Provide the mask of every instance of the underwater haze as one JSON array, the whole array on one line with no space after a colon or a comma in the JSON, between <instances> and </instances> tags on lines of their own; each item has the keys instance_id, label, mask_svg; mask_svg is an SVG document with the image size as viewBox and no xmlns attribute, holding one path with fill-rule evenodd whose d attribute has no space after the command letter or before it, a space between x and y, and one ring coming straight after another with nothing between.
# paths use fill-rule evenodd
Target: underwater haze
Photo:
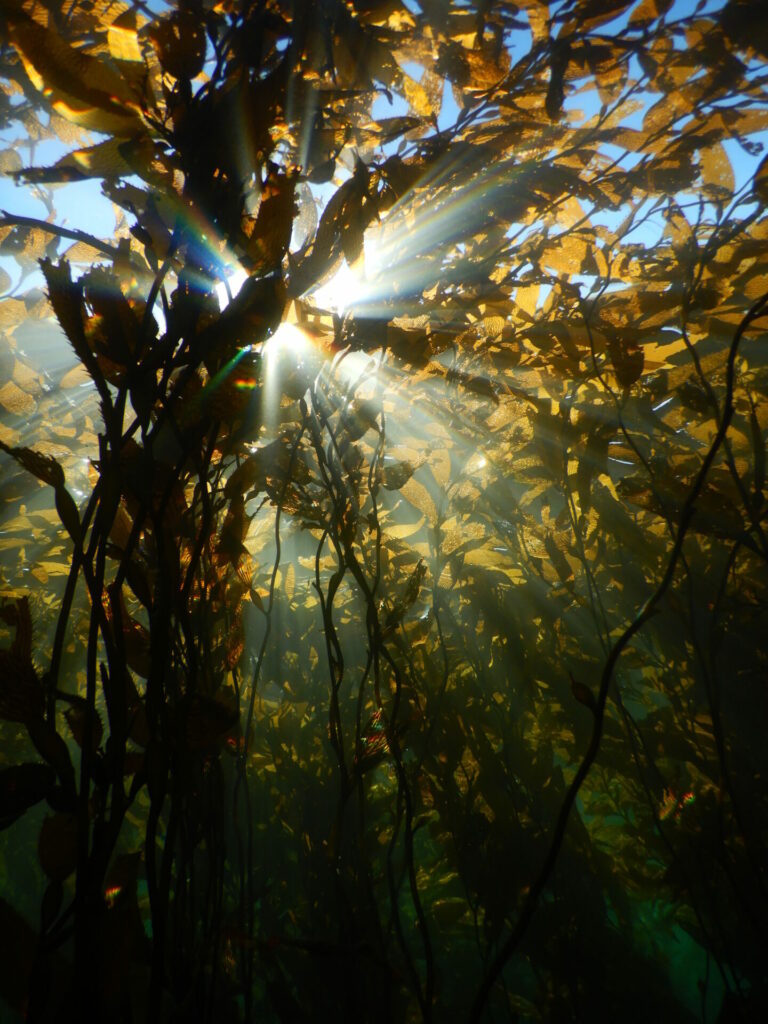
<instances>
[{"instance_id":1,"label":"underwater haze","mask_svg":"<svg viewBox=\"0 0 768 1024\"><path fill-rule=\"evenodd\" d=\"M763 0L5 0L0 8L0 788L0 1022L44 1024L297 1024L301 1022L719 1024L768 1020L768 643L768 334L768 21Z\"/></svg>"}]
</instances>

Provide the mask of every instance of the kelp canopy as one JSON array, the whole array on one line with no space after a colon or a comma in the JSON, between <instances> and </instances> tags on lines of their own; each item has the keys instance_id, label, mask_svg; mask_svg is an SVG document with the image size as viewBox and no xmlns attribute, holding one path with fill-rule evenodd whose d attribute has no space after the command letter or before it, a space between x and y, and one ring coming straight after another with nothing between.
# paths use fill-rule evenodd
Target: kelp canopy
<instances>
[{"instance_id":1,"label":"kelp canopy","mask_svg":"<svg viewBox=\"0 0 768 1024\"><path fill-rule=\"evenodd\" d=\"M133 0L4 0L0 14L2 167L42 204L40 217L4 212L0 221L0 446L2 453L0 838L3 1019L41 1021L751 1021L768 1012L765 964L768 922L766 394L768 301L767 24L763 0L478 0ZM88 181L114 205L116 229L106 240L56 209L70 183Z\"/></svg>"}]
</instances>

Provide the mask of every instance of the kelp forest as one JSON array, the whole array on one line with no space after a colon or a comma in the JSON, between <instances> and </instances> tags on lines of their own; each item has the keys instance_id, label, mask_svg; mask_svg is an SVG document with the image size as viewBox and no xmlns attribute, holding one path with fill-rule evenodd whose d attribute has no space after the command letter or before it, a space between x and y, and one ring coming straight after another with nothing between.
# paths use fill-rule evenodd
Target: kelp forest
<instances>
[{"instance_id":1,"label":"kelp forest","mask_svg":"<svg viewBox=\"0 0 768 1024\"><path fill-rule=\"evenodd\" d=\"M727 1024L768 1020L768 156L768 7L760 0L1 0L0 30L0 1021L189 1024L495 1022Z\"/></svg>"}]
</instances>

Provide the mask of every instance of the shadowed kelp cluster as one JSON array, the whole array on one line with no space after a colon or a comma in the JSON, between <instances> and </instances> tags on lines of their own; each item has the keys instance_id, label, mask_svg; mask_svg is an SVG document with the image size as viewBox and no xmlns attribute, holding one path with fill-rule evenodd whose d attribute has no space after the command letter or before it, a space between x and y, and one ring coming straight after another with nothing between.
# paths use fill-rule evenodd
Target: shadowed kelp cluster
<instances>
[{"instance_id":1,"label":"shadowed kelp cluster","mask_svg":"<svg viewBox=\"0 0 768 1024\"><path fill-rule=\"evenodd\" d=\"M0 169L15 182L0 218L0 925L11 943L0 964L0 1017L34 1022L567 1021L755 1021L768 1011L765 967L768 915L766 428L768 34L761 0L482 0L120 0L5 0L0 11ZM100 202L115 224L95 229L89 217Z\"/></svg>"}]
</instances>

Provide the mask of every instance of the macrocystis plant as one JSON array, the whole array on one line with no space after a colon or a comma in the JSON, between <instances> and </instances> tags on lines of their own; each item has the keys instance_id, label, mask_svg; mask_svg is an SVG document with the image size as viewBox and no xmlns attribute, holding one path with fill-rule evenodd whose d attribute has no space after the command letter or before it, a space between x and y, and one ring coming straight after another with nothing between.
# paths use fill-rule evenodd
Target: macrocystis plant
<instances>
[{"instance_id":1,"label":"macrocystis plant","mask_svg":"<svg viewBox=\"0 0 768 1024\"><path fill-rule=\"evenodd\" d=\"M72 553L50 650L33 655L29 593L4 605L2 716L25 727L41 759L3 768L3 822L47 799L38 852L48 878L28 1011L34 1020L56 1013L55 951L74 952L75 981L60 1010L111 1019L435 1019L495 1013L534 1019L633 1018L638 975L655 1019L686 1019L642 926L648 902L696 938L732 1008L753 1013L761 1000L766 802L751 780L765 762L754 733L765 609L764 370L751 334L763 311L764 173L736 194L724 137L750 148L765 125L765 42L753 26L756 5L730 1L716 15L676 14L658 0L525 5L360 3L186 3L152 18L141 6L29 3L4 4L6 117L81 144L51 167L22 171L37 186L94 177L131 221L110 244L52 222L5 217L2 248L25 268L40 255L50 307L38 296L6 300L9 322L53 312L96 391L100 417L91 496L81 509L66 488L66 459L23 443L22 417L39 403L46 437L67 448L52 400L37 392L12 330L5 341L15 377L0 399L13 416L2 447L50 489ZM345 316L324 316L307 294L345 259L367 304ZM410 108L400 117L372 117L372 99L397 94ZM276 330L287 319L304 328L303 347L280 346ZM237 266L248 279L223 310L217 293ZM438 122L447 83L459 109L450 129ZM310 184L332 192L316 226ZM568 94L581 89L589 114L563 108ZM108 136L92 145L71 136L80 127ZM366 233L379 267L360 264ZM620 34L607 25L621 11L630 17ZM29 528L21 510L8 532Z\"/></svg>"}]
</instances>

